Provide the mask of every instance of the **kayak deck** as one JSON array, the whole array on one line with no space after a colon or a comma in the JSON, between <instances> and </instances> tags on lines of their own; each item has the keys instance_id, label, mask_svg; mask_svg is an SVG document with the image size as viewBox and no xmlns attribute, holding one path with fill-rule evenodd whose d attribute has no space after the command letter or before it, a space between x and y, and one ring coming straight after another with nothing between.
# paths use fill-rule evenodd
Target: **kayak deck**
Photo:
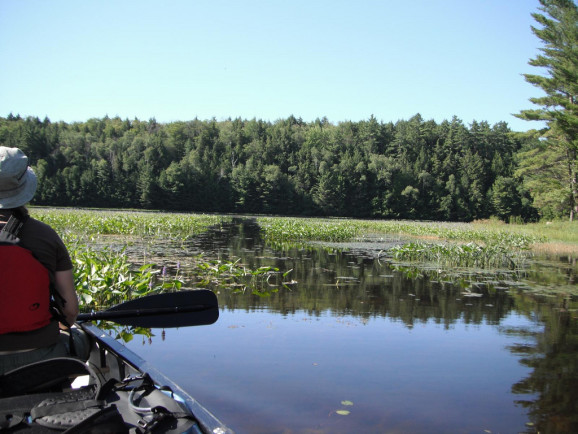
<instances>
[{"instance_id":1,"label":"kayak deck","mask_svg":"<svg viewBox=\"0 0 578 434\"><path fill-rule=\"evenodd\" d=\"M179 386L139 356L91 323L84 323L79 325L86 333L90 343L90 353L87 362L68 357L49 359L18 368L0 377L0 431L47 433L66 430L74 433L91 432L96 427L98 432L139 433L191 433L233 434L227 427Z\"/></svg>"},{"instance_id":2,"label":"kayak deck","mask_svg":"<svg viewBox=\"0 0 578 434\"><path fill-rule=\"evenodd\" d=\"M204 407L184 390L155 367L135 353L91 323L82 323L80 327L91 337L92 344L88 364L94 368L101 381L105 382L111 379L122 379L132 376L138 376L144 373L148 374L157 386L170 389L188 408L199 425L201 433L226 434L233 434L232 430L226 426Z\"/></svg>"}]
</instances>

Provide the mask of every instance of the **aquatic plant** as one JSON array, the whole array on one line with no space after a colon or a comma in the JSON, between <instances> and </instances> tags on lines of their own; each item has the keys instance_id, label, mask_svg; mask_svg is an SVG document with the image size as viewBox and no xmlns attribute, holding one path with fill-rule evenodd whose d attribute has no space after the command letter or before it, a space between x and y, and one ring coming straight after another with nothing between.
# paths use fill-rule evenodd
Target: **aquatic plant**
<instances>
[{"instance_id":1,"label":"aquatic plant","mask_svg":"<svg viewBox=\"0 0 578 434\"><path fill-rule=\"evenodd\" d=\"M240 262L240 258L234 261L226 261L221 259L211 260L203 260L200 256L190 275L195 286L216 290L223 288L231 288L233 293L244 292L250 291L252 294L260 296L268 296L275 292L277 292L280 286L287 288L296 282L284 282L283 279L287 277L292 270L282 273L278 268L270 266L262 266L253 270L249 269Z\"/></svg>"},{"instance_id":2,"label":"aquatic plant","mask_svg":"<svg viewBox=\"0 0 578 434\"><path fill-rule=\"evenodd\" d=\"M499 244L508 245L514 248L529 248L532 244L547 241L543 235L520 231L512 225L490 226L484 226L465 223L439 222L399 221L355 221L359 228L363 228L365 233L370 232L392 234L398 234L452 241L473 242L487 244Z\"/></svg>"},{"instance_id":3,"label":"aquatic plant","mask_svg":"<svg viewBox=\"0 0 578 434\"><path fill-rule=\"evenodd\" d=\"M120 235L140 237L156 237L170 239L185 240L203 233L210 227L230 220L229 217L213 215L168 213L135 211L89 210L59 209L32 208L31 213L34 217L50 225L60 234L72 233L77 237L89 238L98 235Z\"/></svg>"},{"instance_id":4,"label":"aquatic plant","mask_svg":"<svg viewBox=\"0 0 578 434\"><path fill-rule=\"evenodd\" d=\"M529 254L530 249L533 244L544 241L544 237L528 233L521 233L510 231L511 225L491 226L483 226L464 223L426 222L410 221L379 221L270 217L262 217L257 220L261 226L264 236L269 244L280 248L289 244L306 244L312 242L336 242L359 241L373 238L380 234L409 236L418 240L390 249L389 254L399 260L432 262L449 267L507 268L514 269L523 266ZM438 239L440 242L424 242L420 239Z\"/></svg>"},{"instance_id":5,"label":"aquatic plant","mask_svg":"<svg viewBox=\"0 0 578 434\"><path fill-rule=\"evenodd\" d=\"M355 221L350 220L332 219L299 218L277 217L258 217L257 221L261 228L265 239L269 242L292 242L323 241L332 242L347 241L352 239L357 236L359 232L359 228Z\"/></svg>"},{"instance_id":6,"label":"aquatic plant","mask_svg":"<svg viewBox=\"0 0 578 434\"><path fill-rule=\"evenodd\" d=\"M264 266L253 270L240 263L239 259L235 260L209 259L199 255L189 259L190 263L185 270L179 263L170 269L165 265L148 263L138 266L125 253L125 249L114 249L108 246L97 249L79 245L70 250L74 266L75 283L82 311L100 310L131 299L161 292L179 290L186 288L206 288L215 291L226 288L232 288L234 292L244 292L249 291L256 295L265 296L277 291L281 287L287 287L297 282L284 282L283 280L290 272L281 273L277 267Z\"/></svg>"},{"instance_id":7,"label":"aquatic plant","mask_svg":"<svg viewBox=\"0 0 578 434\"><path fill-rule=\"evenodd\" d=\"M267 267L250 270L238 260L209 259L201 256L183 258L184 264L167 262L165 255L169 248L178 254L184 245L183 241L200 235L211 227L230 221L230 217L172 213L31 208L32 215L54 227L61 235L71 253L75 266L75 276L83 310L99 309L136 297L159 291L179 289L183 287L204 287L215 290L226 288L266 296L282 288L291 288L295 281L286 282L282 273L277 268ZM432 263L435 268L449 270L456 268L519 270L524 267L533 244L545 241L540 229L557 227L557 233L562 233L564 227L570 235L575 232L575 226L561 224L537 225L526 231L527 226L484 223L475 224L407 221L377 221L319 218L257 217L257 222L261 227L263 237L270 246L302 245L313 242L340 243L351 241L371 241L380 236L408 236L416 240L384 252L396 264L410 262L427 268ZM144 252L135 250L134 245L145 246Z\"/></svg>"},{"instance_id":8,"label":"aquatic plant","mask_svg":"<svg viewBox=\"0 0 578 434\"><path fill-rule=\"evenodd\" d=\"M80 305L83 311L98 310L138 297L169 290L180 290L183 282L177 277L169 278L162 276L162 270L156 269L153 264L145 264L135 269L125 254L124 249L116 250L106 247L98 250L78 246L70 251L74 267L74 277Z\"/></svg>"},{"instance_id":9,"label":"aquatic plant","mask_svg":"<svg viewBox=\"0 0 578 434\"><path fill-rule=\"evenodd\" d=\"M430 262L444 266L479 268L501 268L516 269L521 267L527 258L527 247L523 245L515 248L505 242L499 242L482 245L474 243L459 244L445 243L426 243L418 241L392 247L387 253L397 260Z\"/></svg>"}]
</instances>

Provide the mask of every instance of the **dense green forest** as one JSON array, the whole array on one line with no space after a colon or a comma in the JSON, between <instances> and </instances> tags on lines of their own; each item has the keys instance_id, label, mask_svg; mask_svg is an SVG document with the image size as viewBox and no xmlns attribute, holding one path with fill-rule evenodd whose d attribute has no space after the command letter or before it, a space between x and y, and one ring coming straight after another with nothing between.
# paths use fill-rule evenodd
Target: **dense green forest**
<instances>
[{"instance_id":1,"label":"dense green forest","mask_svg":"<svg viewBox=\"0 0 578 434\"><path fill-rule=\"evenodd\" d=\"M384 123L373 117L365 121L331 123L325 118L307 122L293 116L273 122L254 119L198 120L166 123L116 118L89 119L85 122L68 123L11 114L0 120L0 145L22 148L27 153L41 183L33 203L40 205L138 208L187 211L339 216L367 218L469 221L495 216L505 221L522 221L574 217L578 212L578 9L574 0L539 0L539 12L532 14L538 25L530 27L541 43L538 55L528 63L539 68L540 74L523 74L526 81L540 89L542 96L528 99L535 107L515 115L528 121L541 121L546 127L525 133L512 132L504 121L491 126L486 122L473 121L468 127L458 117L438 123L424 119L418 114L410 119Z\"/></svg>"},{"instance_id":2,"label":"dense green forest","mask_svg":"<svg viewBox=\"0 0 578 434\"><path fill-rule=\"evenodd\" d=\"M496 216L507 221L512 218L526 220L563 215L564 209L536 208L522 178L516 175L518 154L535 148L539 141L511 131L506 123L473 122L468 127L458 118L437 123L417 115L408 120L385 123L373 118L358 122L329 123L326 118L307 123L293 116L272 122L254 119L200 120L166 123L105 117L76 123L54 122L33 117L10 116L0 119L0 145L22 148L26 152L39 179L39 189L33 203L39 205L63 206L118 207L206 212L265 213L291 215L313 215L400 219L468 221Z\"/></svg>"}]
</instances>

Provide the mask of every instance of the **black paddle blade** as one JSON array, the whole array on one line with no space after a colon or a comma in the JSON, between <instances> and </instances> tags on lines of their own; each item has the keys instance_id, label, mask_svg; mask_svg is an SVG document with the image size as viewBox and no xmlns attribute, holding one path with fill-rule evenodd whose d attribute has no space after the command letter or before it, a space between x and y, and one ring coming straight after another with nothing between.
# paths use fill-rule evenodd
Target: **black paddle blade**
<instances>
[{"instance_id":1,"label":"black paddle blade","mask_svg":"<svg viewBox=\"0 0 578 434\"><path fill-rule=\"evenodd\" d=\"M79 314L77 321L98 320L109 320L122 325L151 328L169 328L212 324L217 321L219 314L217 297L211 290L193 290L156 294L147 296L119 304L105 311L83 314Z\"/></svg>"}]
</instances>

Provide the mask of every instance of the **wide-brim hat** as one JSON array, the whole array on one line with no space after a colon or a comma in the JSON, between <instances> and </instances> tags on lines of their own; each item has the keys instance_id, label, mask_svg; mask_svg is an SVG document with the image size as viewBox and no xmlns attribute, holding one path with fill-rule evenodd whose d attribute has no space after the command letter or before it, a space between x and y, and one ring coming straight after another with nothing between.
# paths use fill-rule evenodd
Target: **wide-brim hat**
<instances>
[{"instance_id":1,"label":"wide-brim hat","mask_svg":"<svg viewBox=\"0 0 578 434\"><path fill-rule=\"evenodd\" d=\"M28 157L19 149L0 146L0 209L7 209L16 208L29 202L33 197L36 191L37 185L37 177L28 165Z\"/></svg>"}]
</instances>

